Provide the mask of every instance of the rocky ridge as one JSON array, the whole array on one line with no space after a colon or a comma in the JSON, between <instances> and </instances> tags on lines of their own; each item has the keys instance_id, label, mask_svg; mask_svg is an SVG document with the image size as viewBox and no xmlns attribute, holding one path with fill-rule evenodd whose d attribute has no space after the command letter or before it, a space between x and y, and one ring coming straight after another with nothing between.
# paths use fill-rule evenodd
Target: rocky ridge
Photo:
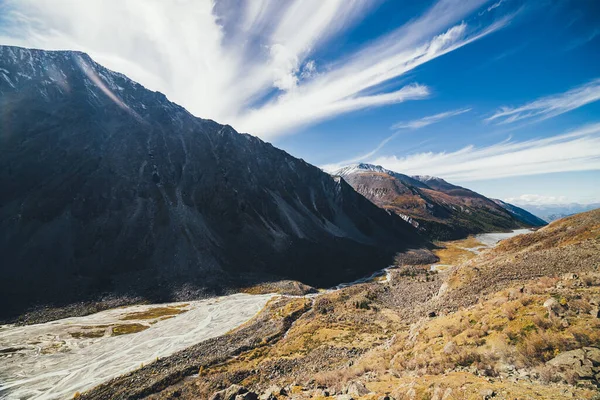
<instances>
[{"instance_id":1,"label":"rocky ridge","mask_svg":"<svg viewBox=\"0 0 600 400\"><path fill-rule=\"evenodd\" d=\"M516 206L505 205L465 188L451 184L440 178L428 176L409 176L385 169L380 166L365 164L358 164L339 169L331 174L341 177L360 193L377 205L395 213L433 239L442 240L451 240L463 238L474 233L500 231L532 226L542 226L546 223Z\"/></svg>"}]
</instances>

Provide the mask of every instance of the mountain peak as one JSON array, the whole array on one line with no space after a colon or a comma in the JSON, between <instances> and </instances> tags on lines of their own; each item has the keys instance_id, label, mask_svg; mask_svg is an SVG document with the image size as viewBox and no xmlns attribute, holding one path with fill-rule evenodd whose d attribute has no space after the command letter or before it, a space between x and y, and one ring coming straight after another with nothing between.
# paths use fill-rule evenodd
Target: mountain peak
<instances>
[{"instance_id":1,"label":"mountain peak","mask_svg":"<svg viewBox=\"0 0 600 400\"><path fill-rule=\"evenodd\" d=\"M414 175L410 177L425 183L431 181L443 182L447 183L444 179L437 177L429 175Z\"/></svg>"},{"instance_id":2,"label":"mountain peak","mask_svg":"<svg viewBox=\"0 0 600 400\"><path fill-rule=\"evenodd\" d=\"M366 171L378 172L390 174L394 172L383 168L382 166L365 163L358 163L354 164L351 164L336 170L331 173L333 175L343 176L357 172Z\"/></svg>"}]
</instances>

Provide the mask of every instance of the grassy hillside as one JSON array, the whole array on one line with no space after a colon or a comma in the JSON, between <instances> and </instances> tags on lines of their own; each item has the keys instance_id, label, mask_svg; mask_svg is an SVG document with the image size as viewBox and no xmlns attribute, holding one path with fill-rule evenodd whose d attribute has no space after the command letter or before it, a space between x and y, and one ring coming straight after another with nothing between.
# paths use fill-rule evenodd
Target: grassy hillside
<instances>
[{"instance_id":1,"label":"grassy hillside","mask_svg":"<svg viewBox=\"0 0 600 400\"><path fill-rule=\"evenodd\" d=\"M598 399L600 373L600 209L559 221L528 235L517 236L477 255L466 248L478 247L474 239L442 243L436 253L446 268L432 273L429 265L404 265L392 270L387 278L310 298L284 298L269 306L249 326L260 321L279 321L287 315L294 315L286 331L263 341L257 340L230 357L221 357L218 362L204 363L192 351L164 361L174 371L165 377L163 368L160 382L153 378L156 367L148 366L113 384L123 394L142 390L152 398L209 398L216 392L224 390L253 393L272 395L271 399L320 399L335 396L340 399L417 399L566 399ZM182 358L197 361L193 369L176 368ZM243 327L230 335L232 340L242 329L246 335L253 330ZM88 398L99 398L100 391L83 394ZM214 399L227 398L224 391Z\"/></svg>"}]
</instances>

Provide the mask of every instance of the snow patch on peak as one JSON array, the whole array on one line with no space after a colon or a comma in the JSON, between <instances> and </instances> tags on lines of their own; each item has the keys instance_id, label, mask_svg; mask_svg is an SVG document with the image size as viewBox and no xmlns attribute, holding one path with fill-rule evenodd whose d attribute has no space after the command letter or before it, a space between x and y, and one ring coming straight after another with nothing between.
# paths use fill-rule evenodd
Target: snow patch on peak
<instances>
[{"instance_id":1,"label":"snow patch on peak","mask_svg":"<svg viewBox=\"0 0 600 400\"><path fill-rule=\"evenodd\" d=\"M429 181L446 182L441 178L437 177L428 175L415 175L410 177L412 177L412 178L420 181L425 183Z\"/></svg>"},{"instance_id":2,"label":"snow patch on peak","mask_svg":"<svg viewBox=\"0 0 600 400\"><path fill-rule=\"evenodd\" d=\"M353 174L358 173L373 172L386 174L398 180L404 184L421 188L429 188L425 182L391 170L386 169L379 165L368 164L364 163L359 163L340 168L330 174L343 177L347 177Z\"/></svg>"},{"instance_id":3,"label":"snow patch on peak","mask_svg":"<svg viewBox=\"0 0 600 400\"><path fill-rule=\"evenodd\" d=\"M332 175L343 176L349 175L353 173L365 171L385 173L392 175L396 173L386 169L381 166L377 165L362 163L357 163L359 164L354 164L344 167L332 172Z\"/></svg>"}]
</instances>

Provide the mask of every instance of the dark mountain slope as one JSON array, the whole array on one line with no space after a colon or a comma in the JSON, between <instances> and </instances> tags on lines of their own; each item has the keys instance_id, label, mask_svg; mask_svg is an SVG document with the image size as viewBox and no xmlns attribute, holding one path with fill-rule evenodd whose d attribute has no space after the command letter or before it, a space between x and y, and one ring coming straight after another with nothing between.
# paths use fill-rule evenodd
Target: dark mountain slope
<instances>
[{"instance_id":1,"label":"dark mountain slope","mask_svg":"<svg viewBox=\"0 0 600 400\"><path fill-rule=\"evenodd\" d=\"M409 224L370 203L344 182L250 135L239 134L230 127L194 117L160 93L149 91L140 85L93 62L87 55L75 52L52 52L0 46L0 249L3 259L0 271L2 314L15 314L34 304L64 304L90 298L101 293L142 295L157 300L187 297L199 291L219 292L223 287L236 285L250 273L263 277L290 277L315 285L329 285L388 265L396 251L426 243Z\"/></svg>"},{"instance_id":2,"label":"dark mountain slope","mask_svg":"<svg viewBox=\"0 0 600 400\"><path fill-rule=\"evenodd\" d=\"M439 178L426 176L416 176L412 177L387 170L381 167L367 164L360 164L339 169L333 175L339 175L359 192L379 206L396 213L432 238L440 240L451 240L465 237L470 234L475 233L514 229L525 226L535 225L506 210L490 199L468 189L451 184Z\"/></svg>"},{"instance_id":3,"label":"dark mountain slope","mask_svg":"<svg viewBox=\"0 0 600 400\"><path fill-rule=\"evenodd\" d=\"M502 207L512 214L516 218L523 222L532 226L542 226L547 225L547 222L524 209L498 199L493 199L494 202Z\"/></svg>"}]
</instances>

